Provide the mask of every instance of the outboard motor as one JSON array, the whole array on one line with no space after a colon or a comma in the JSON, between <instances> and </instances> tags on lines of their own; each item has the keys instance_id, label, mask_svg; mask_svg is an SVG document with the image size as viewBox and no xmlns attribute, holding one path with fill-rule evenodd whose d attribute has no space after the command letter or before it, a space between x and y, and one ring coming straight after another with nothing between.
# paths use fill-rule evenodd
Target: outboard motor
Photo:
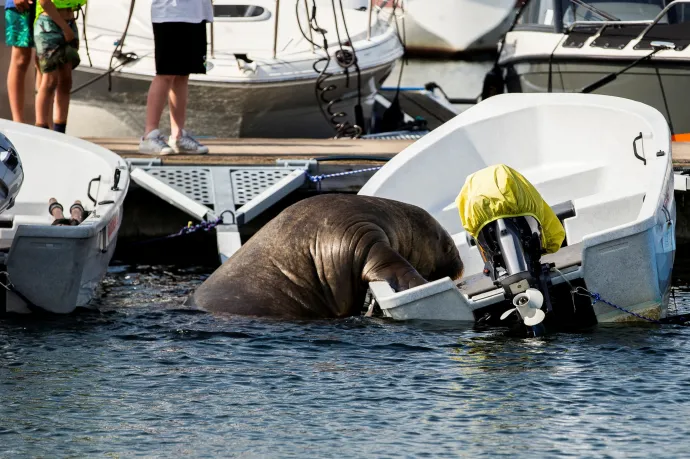
<instances>
[{"instance_id":1,"label":"outboard motor","mask_svg":"<svg viewBox=\"0 0 690 459\"><path fill-rule=\"evenodd\" d=\"M527 326L532 326L536 336L541 334L542 330L533 328L545 318L545 313L541 310L546 298L547 310L551 309L548 293L548 283L546 274L550 267L542 264L540 260L544 252L541 240L541 228L537 220L530 216L517 216L495 220L484 227L475 241L485 262L485 274L491 277L495 285L503 288L505 297L516 307L503 314L502 319L506 318L513 312L517 311Z\"/></svg>"},{"instance_id":2,"label":"outboard motor","mask_svg":"<svg viewBox=\"0 0 690 459\"><path fill-rule=\"evenodd\" d=\"M15 199L22 185L24 176L21 160L15 147L6 136L0 133L0 214L14 205Z\"/></svg>"},{"instance_id":3,"label":"outboard motor","mask_svg":"<svg viewBox=\"0 0 690 459\"><path fill-rule=\"evenodd\" d=\"M484 274L490 276L495 285L503 289L505 298L515 307L502 314L501 319L505 319L513 312L518 312L523 321L537 335L543 334L543 327L538 325L546 318L541 306L546 305L546 311L552 310L548 292L551 266L541 263L542 254L556 252L561 246L565 236L565 230L555 214L531 183L518 172L501 163L478 171L468 177L457 199L457 203L463 226L467 232L469 245L477 245L485 265Z\"/></svg>"}]
</instances>

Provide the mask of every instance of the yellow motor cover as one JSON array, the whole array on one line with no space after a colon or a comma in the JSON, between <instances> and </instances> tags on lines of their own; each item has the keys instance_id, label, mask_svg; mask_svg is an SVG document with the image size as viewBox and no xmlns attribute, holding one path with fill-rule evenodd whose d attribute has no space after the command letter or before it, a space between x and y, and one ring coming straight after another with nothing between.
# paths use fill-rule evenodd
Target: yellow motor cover
<instances>
[{"instance_id":1,"label":"yellow motor cover","mask_svg":"<svg viewBox=\"0 0 690 459\"><path fill-rule=\"evenodd\" d=\"M524 216L532 216L539 222L542 228L542 244L547 253L554 253L558 251L562 244L565 237L565 230L554 212L531 183L517 171L503 164L499 164L482 169L467 177L464 185L456 200L462 224L466 231L476 238L485 225L496 220L509 217Z\"/></svg>"}]
</instances>

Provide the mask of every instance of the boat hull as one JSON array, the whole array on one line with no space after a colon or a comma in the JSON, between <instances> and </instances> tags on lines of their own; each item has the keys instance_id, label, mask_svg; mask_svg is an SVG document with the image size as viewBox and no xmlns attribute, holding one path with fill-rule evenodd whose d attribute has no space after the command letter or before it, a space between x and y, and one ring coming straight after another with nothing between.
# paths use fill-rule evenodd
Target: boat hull
<instances>
[{"instance_id":1,"label":"boat hull","mask_svg":"<svg viewBox=\"0 0 690 459\"><path fill-rule=\"evenodd\" d=\"M514 0L436 0L434 8L430 8L428 0L414 0L408 2L406 7L405 24L406 50L412 54L444 56L472 52L496 51L498 41L511 25L511 12L515 4Z\"/></svg>"},{"instance_id":2,"label":"boat hull","mask_svg":"<svg viewBox=\"0 0 690 459\"><path fill-rule=\"evenodd\" d=\"M37 309L56 314L68 314L78 308L93 307L92 301L97 293L98 287L105 276L116 247L117 236L122 219L122 207L99 232L83 238L67 238L57 239L53 236L24 234L20 231L13 242L7 267L14 288L6 293L6 312L23 313L33 312ZM34 260L27 264L25 260Z\"/></svg>"},{"instance_id":3,"label":"boat hull","mask_svg":"<svg viewBox=\"0 0 690 459\"><path fill-rule=\"evenodd\" d=\"M684 99L690 84L690 62L666 62L655 60L653 66L642 64L621 75L615 80L594 91L593 93L621 97L641 102L651 106L661 112L670 123L676 140L690 140L690 107ZM552 92L577 92L594 82L614 72L621 70L634 59L624 60L603 59L599 60L555 60L552 64ZM536 58L504 64L507 92L548 92L549 82L549 64L546 58ZM688 134L688 138L683 138L683 134Z\"/></svg>"},{"instance_id":4,"label":"boat hull","mask_svg":"<svg viewBox=\"0 0 690 459\"><path fill-rule=\"evenodd\" d=\"M317 101L316 78L308 78L272 83L217 83L190 81L186 128L198 136L233 137L268 137L272 138L301 137L325 138L335 136L334 126L323 114ZM151 78L127 73L115 73L112 78L112 89L108 92L108 78L103 78L73 95L74 106L70 109L69 134L77 136L142 136L145 124L146 100ZM332 112L345 112L348 122L355 124L354 112L357 101L357 75L351 72L348 79L343 73L329 78L323 86L335 85L336 89L325 96L330 100L341 100L332 107ZM362 70L362 105L365 118L370 116L376 91L391 72L395 62L385 64ZM74 71L74 87L79 86L99 74L86 67ZM169 129L169 121L165 115L161 122L162 131Z\"/></svg>"}]
</instances>

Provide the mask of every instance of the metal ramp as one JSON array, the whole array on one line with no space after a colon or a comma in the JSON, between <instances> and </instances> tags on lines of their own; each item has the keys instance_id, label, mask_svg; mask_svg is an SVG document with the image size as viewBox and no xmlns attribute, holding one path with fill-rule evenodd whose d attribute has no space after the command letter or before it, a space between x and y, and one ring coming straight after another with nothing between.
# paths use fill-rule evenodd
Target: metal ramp
<instances>
[{"instance_id":1,"label":"metal ramp","mask_svg":"<svg viewBox=\"0 0 690 459\"><path fill-rule=\"evenodd\" d=\"M138 185L191 216L206 223L222 220L220 225L215 227L216 231L218 252L222 263L241 247L239 228L306 183L309 161L297 161L276 166L164 166L157 161L127 159L131 169L131 177Z\"/></svg>"}]
</instances>

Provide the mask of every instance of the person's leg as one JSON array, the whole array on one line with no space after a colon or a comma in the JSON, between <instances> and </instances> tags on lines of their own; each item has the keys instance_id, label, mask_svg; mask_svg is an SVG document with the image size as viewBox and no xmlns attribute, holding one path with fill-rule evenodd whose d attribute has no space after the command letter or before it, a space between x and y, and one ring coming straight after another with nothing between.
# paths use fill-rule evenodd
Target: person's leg
<instances>
[{"instance_id":1,"label":"person's leg","mask_svg":"<svg viewBox=\"0 0 690 459\"><path fill-rule=\"evenodd\" d=\"M71 64L63 64L56 73L58 78L53 109L53 114L54 130L60 132L65 133L68 116L70 100L70 93L72 86L72 68Z\"/></svg>"},{"instance_id":2,"label":"person's leg","mask_svg":"<svg viewBox=\"0 0 690 459\"><path fill-rule=\"evenodd\" d=\"M184 76L179 75L174 77L168 99L170 112L171 134L171 139L177 139L182 138L185 121L188 96L188 85L189 77L188 75Z\"/></svg>"},{"instance_id":3,"label":"person's leg","mask_svg":"<svg viewBox=\"0 0 690 459\"><path fill-rule=\"evenodd\" d=\"M189 22L175 25L180 30L176 47L185 59L176 58L173 62L173 72L177 75L173 84L169 99L171 122L171 135L169 143L173 150L178 153L193 154L203 154L208 153L209 149L190 136L184 129L186 118L189 84L189 75L193 73L205 73L206 41L206 23L193 24Z\"/></svg>"},{"instance_id":4,"label":"person's leg","mask_svg":"<svg viewBox=\"0 0 690 459\"><path fill-rule=\"evenodd\" d=\"M71 220L78 225L78 224L82 223L84 219L84 215L85 211L80 201L76 200L74 204L71 206L70 211Z\"/></svg>"},{"instance_id":5,"label":"person's leg","mask_svg":"<svg viewBox=\"0 0 690 459\"><path fill-rule=\"evenodd\" d=\"M41 80L41 84L36 99L36 125L39 126L49 128L51 121L51 103L54 98L59 79L57 71L44 73Z\"/></svg>"},{"instance_id":6,"label":"person's leg","mask_svg":"<svg viewBox=\"0 0 690 459\"><path fill-rule=\"evenodd\" d=\"M7 83L7 88L11 112L13 121L22 123L24 122L25 82L28 69L31 63L32 48L16 47L12 47L10 65L8 70Z\"/></svg>"},{"instance_id":7,"label":"person's leg","mask_svg":"<svg viewBox=\"0 0 690 459\"><path fill-rule=\"evenodd\" d=\"M54 198L50 198L49 203L49 212L53 218L57 220L62 219L64 219L63 208L61 204Z\"/></svg>"},{"instance_id":8,"label":"person's leg","mask_svg":"<svg viewBox=\"0 0 690 459\"><path fill-rule=\"evenodd\" d=\"M151 132L158 129L163 110L168 100L168 96L176 76L170 75L156 75L153 79L151 83L147 98L146 122L145 127L145 137Z\"/></svg>"},{"instance_id":9,"label":"person's leg","mask_svg":"<svg viewBox=\"0 0 690 459\"><path fill-rule=\"evenodd\" d=\"M33 15L28 11L20 12L15 8L8 8L4 10L5 22L5 44L11 48L11 58L6 82L11 112L13 120L17 122L24 122L25 84L27 72L31 62L32 50L34 45L33 34Z\"/></svg>"}]
</instances>

